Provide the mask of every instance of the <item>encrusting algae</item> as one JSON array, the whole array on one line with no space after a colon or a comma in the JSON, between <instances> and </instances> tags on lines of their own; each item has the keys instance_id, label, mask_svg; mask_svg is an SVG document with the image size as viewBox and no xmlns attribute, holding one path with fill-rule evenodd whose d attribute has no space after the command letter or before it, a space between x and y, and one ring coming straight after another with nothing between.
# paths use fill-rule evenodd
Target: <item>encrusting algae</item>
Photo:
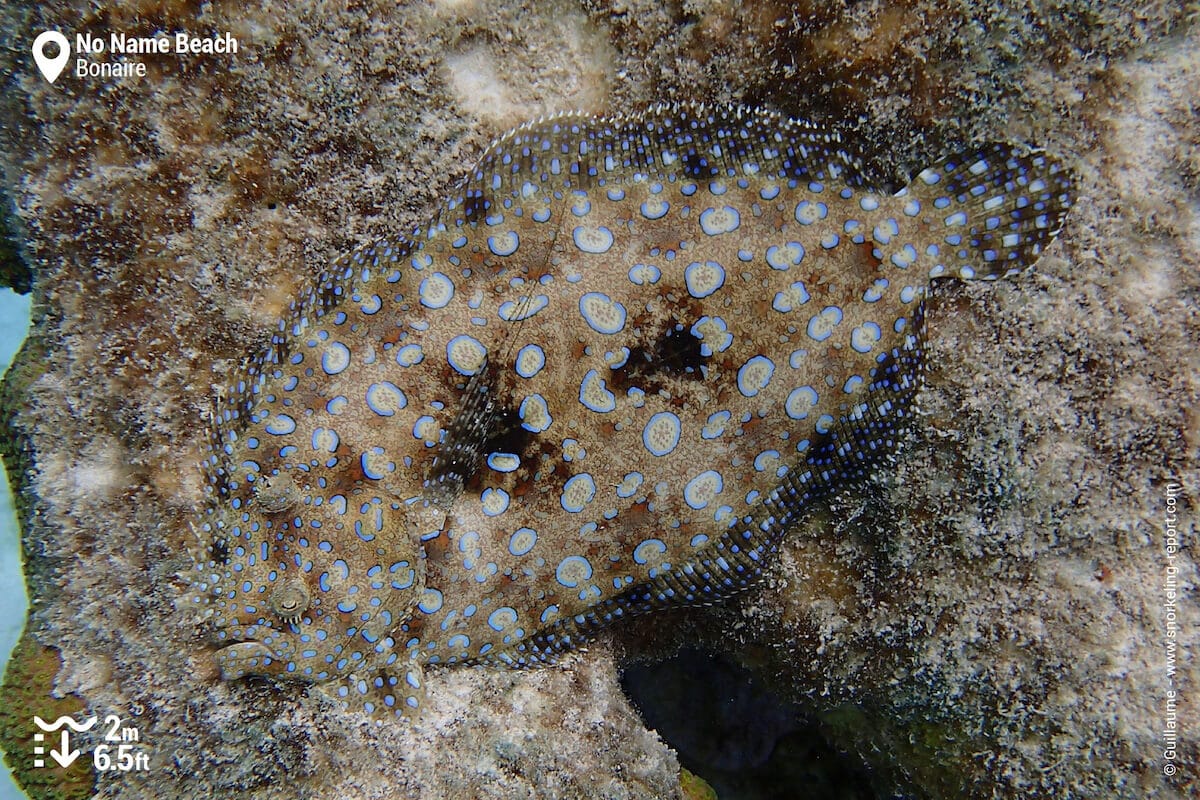
<instances>
[{"instance_id":1,"label":"encrusting algae","mask_svg":"<svg viewBox=\"0 0 1200 800\"><path fill-rule=\"evenodd\" d=\"M522 126L493 144L459 190L412 237L381 242L335 263L293 307L269 346L249 362L235 388L217 401L206 470L210 488L192 578L195 602L209 609L223 678L260 675L322 684L347 707L385 715L419 708L424 665L485 664L525 667L546 664L621 618L667 607L712 603L750 586L784 536L824 496L864 478L891 458L922 379L924 300L932 279L993 279L1026 270L1058 232L1071 201L1071 178L1055 159L997 143L974 148L928 168L895 196L882 192L832 129L738 107L666 106L625 117L560 116Z\"/></svg>"}]
</instances>

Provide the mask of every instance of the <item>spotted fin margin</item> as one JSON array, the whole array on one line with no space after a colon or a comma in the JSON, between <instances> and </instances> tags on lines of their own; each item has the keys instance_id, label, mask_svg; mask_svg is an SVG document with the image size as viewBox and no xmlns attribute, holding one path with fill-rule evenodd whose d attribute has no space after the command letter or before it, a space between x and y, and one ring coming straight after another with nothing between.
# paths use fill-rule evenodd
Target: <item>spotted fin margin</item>
<instances>
[{"instance_id":1,"label":"spotted fin margin","mask_svg":"<svg viewBox=\"0 0 1200 800\"><path fill-rule=\"evenodd\" d=\"M866 400L848 411L785 473L776 489L764 497L756 514L724 532L686 564L602 602L574 617L557 620L514 648L494 654L489 660L520 668L548 665L619 620L659 609L711 605L751 588L761 577L766 558L779 549L782 539L810 513L813 503L869 478L880 467L895 460L893 441L909 418L924 376L924 304L916 307L913 329L903 348L893 349L873 372ZM991 143L945 159L922 172L895 196L913 196L927 225L947 227L944 245L935 256L941 258L930 270L929 278L994 279L1017 274L1031 267L1060 230L1071 204L1072 174L1059 162L1039 151L1018 155L1008 143ZM737 176L740 169L723 165L710 174ZM855 162L852 174L869 174ZM824 177L818 166L814 177Z\"/></svg>"}]
</instances>

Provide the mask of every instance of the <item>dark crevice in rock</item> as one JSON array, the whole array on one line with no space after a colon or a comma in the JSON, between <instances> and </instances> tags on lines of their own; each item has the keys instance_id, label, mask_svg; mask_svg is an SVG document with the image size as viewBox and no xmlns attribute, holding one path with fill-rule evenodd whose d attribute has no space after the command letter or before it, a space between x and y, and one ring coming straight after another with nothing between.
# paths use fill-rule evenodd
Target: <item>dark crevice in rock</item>
<instances>
[{"instance_id":1,"label":"dark crevice in rock","mask_svg":"<svg viewBox=\"0 0 1200 800\"><path fill-rule=\"evenodd\" d=\"M899 800L906 796L878 788L884 782L862 760L829 744L818 722L807 716L803 709L769 690L748 671L727 657L686 648L671 658L656 664L629 665L621 678L622 689L641 713L648 727L654 730L677 752L681 766L705 780L721 800L781 800L801 797L816 800Z\"/></svg>"}]
</instances>

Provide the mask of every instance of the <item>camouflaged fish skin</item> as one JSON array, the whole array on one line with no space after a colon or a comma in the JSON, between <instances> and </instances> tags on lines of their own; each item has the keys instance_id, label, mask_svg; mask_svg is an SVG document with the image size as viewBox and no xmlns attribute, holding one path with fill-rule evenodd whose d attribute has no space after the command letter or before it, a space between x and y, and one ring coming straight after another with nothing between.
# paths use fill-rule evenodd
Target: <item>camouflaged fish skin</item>
<instances>
[{"instance_id":1,"label":"camouflaged fish skin","mask_svg":"<svg viewBox=\"0 0 1200 800\"><path fill-rule=\"evenodd\" d=\"M300 300L216 411L208 460L209 501L199 520L193 601L208 609L223 677L262 675L319 683L347 706L382 716L418 708L425 664L544 664L620 618L664 607L712 603L746 587L758 577L783 536L824 495L863 478L891 458L922 379L923 301L933 278L991 279L1029 268L1058 231L1071 200L1070 176L1051 158L992 143L938 163L894 196L877 191L832 130L751 109L670 106L616 119L569 115L527 124L500 139L424 228L341 259Z\"/></svg>"}]
</instances>

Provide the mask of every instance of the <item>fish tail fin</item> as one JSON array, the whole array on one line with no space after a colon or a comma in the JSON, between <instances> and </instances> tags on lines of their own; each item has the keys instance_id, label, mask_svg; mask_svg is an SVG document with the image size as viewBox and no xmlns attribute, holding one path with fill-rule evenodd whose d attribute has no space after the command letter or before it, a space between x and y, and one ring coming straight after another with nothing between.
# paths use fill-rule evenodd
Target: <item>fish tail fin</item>
<instances>
[{"instance_id":1,"label":"fish tail fin","mask_svg":"<svg viewBox=\"0 0 1200 800\"><path fill-rule=\"evenodd\" d=\"M904 211L918 217L935 233L937 244L927 249L930 278L949 277L990 280L1019 273L1036 263L1045 247L1055 239L1073 200L1072 176L1062 163L1040 151L1017 155L1012 145L994 142L954 155L922 171L899 195L913 198Z\"/></svg>"}]
</instances>

